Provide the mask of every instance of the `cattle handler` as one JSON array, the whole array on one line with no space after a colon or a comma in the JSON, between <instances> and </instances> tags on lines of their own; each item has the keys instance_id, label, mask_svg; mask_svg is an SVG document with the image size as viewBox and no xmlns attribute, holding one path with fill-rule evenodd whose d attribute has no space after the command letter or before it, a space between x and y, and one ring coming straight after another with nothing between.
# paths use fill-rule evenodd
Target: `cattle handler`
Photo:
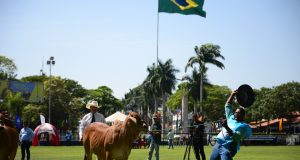
<instances>
[{"instance_id":1,"label":"cattle handler","mask_svg":"<svg viewBox=\"0 0 300 160\"><path fill-rule=\"evenodd\" d=\"M160 123L160 117L159 115L155 113L152 117L153 118L153 122L151 126L151 130L149 132L152 137L151 140L149 148L148 156L148 160L151 160L152 158L153 151L155 150L155 154L156 160L159 160L159 148L161 141L161 133L162 127Z\"/></svg>"}]
</instances>

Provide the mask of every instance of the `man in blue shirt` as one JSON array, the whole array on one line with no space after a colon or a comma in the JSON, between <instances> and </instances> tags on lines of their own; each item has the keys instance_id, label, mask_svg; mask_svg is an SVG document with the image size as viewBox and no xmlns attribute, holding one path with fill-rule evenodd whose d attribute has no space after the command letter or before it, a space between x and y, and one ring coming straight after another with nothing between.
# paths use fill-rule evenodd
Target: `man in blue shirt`
<instances>
[{"instance_id":1,"label":"man in blue shirt","mask_svg":"<svg viewBox=\"0 0 300 160\"><path fill-rule=\"evenodd\" d=\"M71 145L72 135L69 131L67 131L65 137L66 141L66 145Z\"/></svg>"},{"instance_id":2,"label":"man in blue shirt","mask_svg":"<svg viewBox=\"0 0 300 160\"><path fill-rule=\"evenodd\" d=\"M242 107L237 108L233 114L232 104L234 97L237 93L237 91L233 91L228 99L226 105L225 103L225 108L226 120L222 121L222 126L223 126L221 131L217 136L216 140L216 144L214 145L213 150L210 157L210 160L232 160L232 159L239 149L240 147L240 140L248 137L252 135L252 130L248 124L244 122L245 112L244 108Z\"/></svg>"},{"instance_id":3,"label":"man in blue shirt","mask_svg":"<svg viewBox=\"0 0 300 160\"><path fill-rule=\"evenodd\" d=\"M20 159L24 160L25 158L25 150L27 155L27 160L30 160L30 151L29 149L32 143L33 137L34 137L34 133L32 129L28 127L28 122L24 122L23 124L23 128L21 130L19 134L19 139L21 143L21 150L22 158Z\"/></svg>"}]
</instances>

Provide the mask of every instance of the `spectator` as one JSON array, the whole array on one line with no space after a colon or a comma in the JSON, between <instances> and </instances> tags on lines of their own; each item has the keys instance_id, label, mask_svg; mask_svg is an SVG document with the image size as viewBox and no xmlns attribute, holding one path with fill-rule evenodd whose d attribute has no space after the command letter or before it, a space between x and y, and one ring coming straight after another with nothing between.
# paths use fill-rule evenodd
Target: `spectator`
<instances>
[{"instance_id":1,"label":"spectator","mask_svg":"<svg viewBox=\"0 0 300 160\"><path fill-rule=\"evenodd\" d=\"M174 149L173 142L174 138L174 134L172 130L173 129L169 129L169 131L167 135L168 141L168 148L169 150L172 146L172 149Z\"/></svg>"},{"instance_id":2,"label":"spectator","mask_svg":"<svg viewBox=\"0 0 300 160\"><path fill-rule=\"evenodd\" d=\"M28 122L24 122L23 124L23 128L21 130L19 134L19 139L21 143L21 156L22 154L21 159L24 160L25 158L25 152L26 150L27 160L30 160L30 146L32 145L32 141L34 136L34 133L32 129L28 127Z\"/></svg>"},{"instance_id":3,"label":"spectator","mask_svg":"<svg viewBox=\"0 0 300 160\"><path fill-rule=\"evenodd\" d=\"M66 141L66 145L69 145L67 146L71 145L72 135L69 131L67 131L65 137Z\"/></svg>"}]
</instances>

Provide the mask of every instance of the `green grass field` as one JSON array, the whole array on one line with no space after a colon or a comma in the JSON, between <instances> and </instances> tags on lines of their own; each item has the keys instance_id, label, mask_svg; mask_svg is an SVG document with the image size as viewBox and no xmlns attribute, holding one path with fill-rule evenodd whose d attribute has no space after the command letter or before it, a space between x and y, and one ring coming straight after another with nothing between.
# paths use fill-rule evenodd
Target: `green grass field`
<instances>
[{"instance_id":1,"label":"green grass field","mask_svg":"<svg viewBox=\"0 0 300 160\"><path fill-rule=\"evenodd\" d=\"M241 149L233 159L240 160L300 160L300 146L241 146ZM31 152L31 159L34 160L83 160L83 146L57 146L59 147L51 146L38 146L30 148ZM170 150L165 146L161 146L160 151L160 160L182 160L184 155L185 150L185 146L175 146L175 148ZM147 160L148 149L132 149L131 154L129 158L131 160ZM213 148L209 146L205 146L206 159L208 160L212 149ZM20 147L19 146L17 155L15 159L17 160L21 159ZM193 152L191 152L190 159L195 160ZM155 160L154 154L153 156L152 160ZM93 159L96 160L95 156Z\"/></svg>"}]
</instances>

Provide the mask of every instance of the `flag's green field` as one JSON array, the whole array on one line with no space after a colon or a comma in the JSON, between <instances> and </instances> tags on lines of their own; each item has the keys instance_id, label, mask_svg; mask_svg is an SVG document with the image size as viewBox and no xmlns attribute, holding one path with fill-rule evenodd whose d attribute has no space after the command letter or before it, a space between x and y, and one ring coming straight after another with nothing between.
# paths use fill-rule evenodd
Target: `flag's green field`
<instances>
[{"instance_id":1,"label":"flag's green field","mask_svg":"<svg viewBox=\"0 0 300 160\"><path fill-rule=\"evenodd\" d=\"M241 151L237 153L234 159L239 160L300 160L300 146L241 146ZM30 148L31 152L31 159L36 160L83 160L83 146L61 146L57 147L51 146L39 146ZM182 160L184 155L185 150L185 146L175 146L175 148L170 150L165 146L160 146L160 160ZM147 160L148 149L132 149L129 160ZM205 146L206 159L209 159L210 154L212 149L213 148L209 146ZM17 155L15 159L21 159L20 147L19 146ZM190 159L195 160L194 154L191 149ZM154 153L152 159L155 160ZM95 160L95 156L92 158Z\"/></svg>"}]
</instances>

